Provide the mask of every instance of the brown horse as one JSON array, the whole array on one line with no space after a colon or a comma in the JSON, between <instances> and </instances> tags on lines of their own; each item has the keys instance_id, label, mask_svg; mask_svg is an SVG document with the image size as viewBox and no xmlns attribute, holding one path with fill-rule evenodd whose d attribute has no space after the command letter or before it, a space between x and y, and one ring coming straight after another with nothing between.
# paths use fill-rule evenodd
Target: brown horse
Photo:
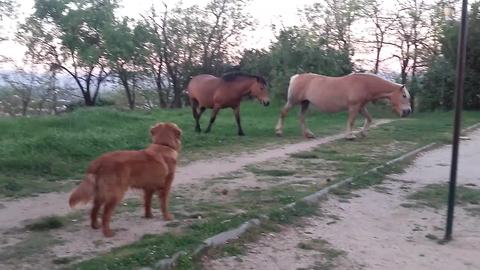
<instances>
[{"instance_id":1,"label":"brown horse","mask_svg":"<svg viewBox=\"0 0 480 270\"><path fill-rule=\"evenodd\" d=\"M301 104L300 123L303 133L306 138L314 138L313 133L306 127L305 120L305 114L310 103L323 112L336 112L348 110L348 117L346 133L346 139L355 139L352 129L355 119L360 112L366 119L361 135L365 136L372 121L372 119L366 108L368 102L380 99L388 99L394 109L400 117L406 117L411 113L410 100L410 95L405 86L391 82L372 74L352 74L341 77L331 77L310 73L305 74L298 74L291 77L289 86L287 103L282 110L276 128L276 134L281 136L284 124L284 119L290 109L297 104Z\"/></svg>"},{"instance_id":2,"label":"brown horse","mask_svg":"<svg viewBox=\"0 0 480 270\"><path fill-rule=\"evenodd\" d=\"M210 132L212 126L220 109L227 108L233 108L238 128L238 136L244 136L240 121L240 105L242 97L250 95L257 98L265 106L269 105L269 99L266 80L260 76L252 75L239 72L227 73L221 77L216 77L212 75L203 74L195 76L191 79L187 87L194 118L196 122L195 131L201 132L199 121L202 114L208 108L213 109L209 124L205 132Z\"/></svg>"}]
</instances>

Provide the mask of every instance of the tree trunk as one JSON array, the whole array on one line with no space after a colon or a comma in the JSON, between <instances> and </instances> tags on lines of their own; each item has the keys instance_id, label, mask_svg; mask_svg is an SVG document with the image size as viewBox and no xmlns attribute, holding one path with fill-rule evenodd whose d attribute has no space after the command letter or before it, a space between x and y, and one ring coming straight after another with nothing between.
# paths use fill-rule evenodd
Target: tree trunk
<instances>
[{"instance_id":1,"label":"tree trunk","mask_svg":"<svg viewBox=\"0 0 480 270\"><path fill-rule=\"evenodd\" d=\"M126 71L122 71L120 72L119 73L119 77L123 86L125 90L128 103L129 109L134 110L135 108L135 102L134 89L130 89L130 87L128 83L128 76L126 73Z\"/></svg>"},{"instance_id":2,"label":"tree trunk","mask_svg":"<svg viewBox=\"0 0 480 270\"><path fill-rule=\"evenodd\" d=\"M158 95L160 108L166 108L167 106L164 95L163 90L162 84L161 81L161 76L159 75L157 76L155 82L156 80L157 93Z\"/></svg>"}]
</instances>

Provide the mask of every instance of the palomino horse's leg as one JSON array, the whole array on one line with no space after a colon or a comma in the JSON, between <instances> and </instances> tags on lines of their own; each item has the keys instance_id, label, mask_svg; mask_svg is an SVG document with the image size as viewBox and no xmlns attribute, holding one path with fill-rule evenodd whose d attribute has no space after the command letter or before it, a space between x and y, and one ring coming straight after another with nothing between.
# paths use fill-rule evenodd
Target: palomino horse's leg
<instances>
[{"instance_id":1,"label":"palomino horse's leg","mask_svg":"<svg viewBox=\"0 0 480 270\"><path fill-rule=\"evenodd\" d=\"M195 124L195 131L197 132L201 132L200 123L199 125L199 120L200 116L198 112L198 108L199 104L197 100L196 99L192 99L191 102L192 111L193 115L194 118L196 123Z\"/></svg>"},{"instance_id":2,"label":"palomino horse's leg","mask_svg":"<svg viewBox=\"0 0 480 270\"><path fill-rule=\"evenodd\" d=\"M211 128L213 124L215 121L217 115L220 109L220 107L214 107L212 111L212 113L209 124L205 132L205 133L209 133L211 130Z\"/></svg>"},{"instance_id":3,"label":"palomino horse's leg","mask_svg":"<svg viewBox=\"0 0 480 270\"><path fill-rule=\"evenodd\" d=\"M275 128L276 134L278 136L282 136L283 134L284 120L288 112L292 107L291 103L288 100L286 104L284 107L281 111L279 119Z\"/></svg>"},{"instance_id":4,"label":"palomino horse's leg","mask_svg":"<svg viewBox=\"0 0 480 270\"><path fill-rule=\"evenodd\" d=\"M314 134L309 130L305 123L305 115L308 109L308 107L310 103L308 100L305 100L301 102L300 122L301 128L305 138L314 138Z\"/></svg>"},{"instance_id":5,"label":"palomino horse's leg","mask_svg":"<svg viewBox=\"0 0 480 270\"><path fill-rule=\"evenodd\" d=\"M236 106L238 107L233 108L237 125L238 129L238 134L239 136L243 136L245 135L241 126L240 115L240 106Z\"/></svg>"},{"instance_id":6,"label":"palomino horse's leg","mask_svg":"<svg viewBox=\"0 0 480 270\"><path fill-rule=\"evenodd\" d=\"M355 139L355 137L352 130L353 130L353 126L356 118L359 112L359 107L357 106L352 106L354 107L349 107L348 112L349 112L347 124L346 135L345 139L351 140Z\"/></svg>"},{"instance_id":7,"label":"palomino horse's leg","mask_svg":"<svg viewBox=\"0 0 480 270\"><path fill-rule=\"evenodd\" d=\"M360 134L363 136L366 136L370 126L372 122L372 118L368 111L367 111L366 107L362 107L360 110L360 114L365 117L365 121L364 126Z\"/></svg>"}]
</instances>

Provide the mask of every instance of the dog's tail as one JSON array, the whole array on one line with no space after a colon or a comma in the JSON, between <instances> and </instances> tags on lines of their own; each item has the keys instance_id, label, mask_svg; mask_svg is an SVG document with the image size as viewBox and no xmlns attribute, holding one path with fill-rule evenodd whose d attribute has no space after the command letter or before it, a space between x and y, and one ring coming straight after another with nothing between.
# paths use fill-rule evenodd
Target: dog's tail
<instances>
[{"instance_id":1,"label":"dog's tail","mask_svg":"<svg viewBox=\"0 0 480 270\"><path fill-rule=\"evenodd\" d=\"M87 203L91 200L92 200L95 193L95 175L90 173L87 173L84 180L81 183L72 193L70 196L69 201L69 205L73 208L76 204L81 203Z\"/></svg>"}]
</instances>

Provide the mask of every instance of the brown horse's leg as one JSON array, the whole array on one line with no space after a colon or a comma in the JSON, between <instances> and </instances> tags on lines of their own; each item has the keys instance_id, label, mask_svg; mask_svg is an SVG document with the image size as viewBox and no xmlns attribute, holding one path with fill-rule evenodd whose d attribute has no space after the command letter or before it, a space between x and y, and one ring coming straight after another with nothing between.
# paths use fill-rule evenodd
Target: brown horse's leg
<instances>
[{"instance_id":1,"label":"brown horse's leg","mask_svg":"<svg viewBox=\"0 0 480 270\"><path fill-rule=\"evenodd\" d=\"M365 121L364 126L360 134L363 136L366 136L370 126L372 122L372 118L367 109L365 108L367 107L362 107L360 111L360 114L365 117Z\"/></svg>"},{"instance_id":2,"label":"brown horse's leg","mask_svg":"<svg viewBox=\"0 0 480 270\"><path fill-rule=\"evenodd\" d=\"M205 133L209 133L211 130L211 128L213 124L214 123L219 110L220 110L220 107L214 107L212 111L212 113L209 124L205 132Z\"/></svg>"},{"instance_id":3,"label":"brown horse's leg","mask_svg":"<svg viewBox=\"0 0 480 270\"><path fill-rule=\"evenodd\" d=\"M352 106L354 107L349 107L348 111L349 111L348 119L347 121L346 136L345 138L349 140L351 140L355 139L355 135L353 133L353 126L356 118L359 112L359 107L357 106Z\"/></svg>"},{"instance_id":4,"label":"brown horse's leg","mask_svg":"<svg viewBox=\"0 0 480 270\"><path fill-rule=\"evenodd\" d=\"M278 136L282 136L283 134L284 120L289 111L292 107L291 103L289 102L287 102L281 111L279 119L275 128L276 134Z\"/></svg>"},{"instance_id":5,"label":"brown horse's leg","mask_svg":"<svg viewBox=\"0 0 480 270\"><path fill-rule=\"evenodd\" d=\"M305 100L301 102L300 122L301 128L305 138L314 138L314 134L309 130L305 123L305 115L308 109L310 102L307 100Z\"/></svg>"},{"instance_id":6,"label":"brown horse's leg","mask_svg":"<svg viewBox=\"0 0 480 270\"><path fill-rule=\"evenodd\" d=\"M240 106L236 106L238 107L233 108L237 125L238 129L238 134L239 136L243 136L245 135L241 126L240 115Z\"/></svg>"},{"instance_id":7,"label":"brown horse's leg","mask_svg":"<svg viewBox=\"0 0 480 270\"><path fill-rule=\"evenodd\" d=\"M199 104L197 100L195 99L191 99L191 106L194 119L196 123L195 124L195 131L197 132L201 132L200 124L199 123L199 119L200 117L198 111Z\"/></svg>"}]
</instances>

